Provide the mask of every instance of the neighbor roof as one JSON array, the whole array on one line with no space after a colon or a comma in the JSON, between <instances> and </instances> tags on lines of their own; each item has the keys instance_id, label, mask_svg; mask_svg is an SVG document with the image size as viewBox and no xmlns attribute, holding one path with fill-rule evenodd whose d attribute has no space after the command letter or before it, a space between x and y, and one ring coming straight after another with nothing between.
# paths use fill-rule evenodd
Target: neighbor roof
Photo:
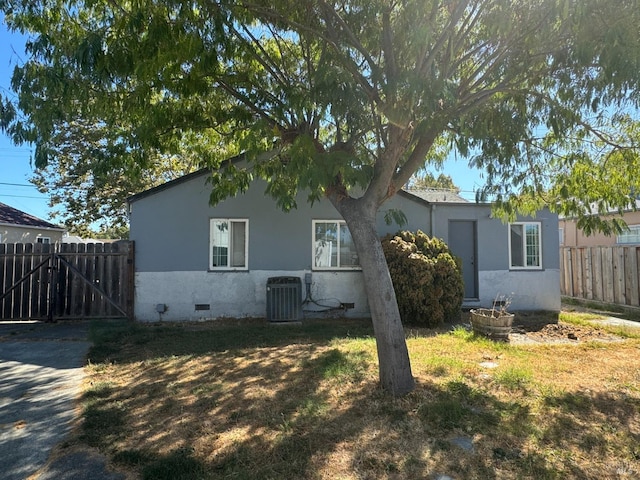
<instances>
[{"instance_id":1,"label":"neighbor roof","mask_svg":"<svg viewBox=\"0 0 640 480\"><path fill-rule=\"evenodd\" d=\"M430 203L468 203L468 201L452 190L432 189L408 189L407 192Z\"/></svg>"},{"instance_id":2,"label":"neighbor roof","mask_svg":"<svg viewBox=\"0 0 640 480\"><path fill-rule=\"evenodd\" d=\"M15 226L43 228L59 230L64 231L64 228L34 216L15 208L0 202L0 224Z\"/></svg>"}]
</instances>

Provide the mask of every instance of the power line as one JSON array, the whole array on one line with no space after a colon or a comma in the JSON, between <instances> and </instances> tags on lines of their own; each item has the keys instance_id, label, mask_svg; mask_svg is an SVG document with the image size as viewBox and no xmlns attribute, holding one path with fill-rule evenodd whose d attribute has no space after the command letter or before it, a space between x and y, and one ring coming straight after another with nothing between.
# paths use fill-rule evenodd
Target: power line
<instances>
[{"instance_id":1,"label":"power line","mask_svg":"<svg viewBox=\"0 0 640 480\"><path fill-rule=\"evenodd\" d=\"M48 197L44 196L40 197L32 196L19 195L5 194L0 193L0 197L13 198L24 198L33 199L44 200L48 201L49 199Z\"/></svg>"},{"instance_id":2,"label":"power line","mask_svg":"<svg viewBox=\"0 0 640 480\"><path fill-rule=\"evenodd\" d=\"M22 184L14 183L0 182L0 185L8 186L25 187L38 188L34 185L30 184Z\"/></svg>"}]
</instances>

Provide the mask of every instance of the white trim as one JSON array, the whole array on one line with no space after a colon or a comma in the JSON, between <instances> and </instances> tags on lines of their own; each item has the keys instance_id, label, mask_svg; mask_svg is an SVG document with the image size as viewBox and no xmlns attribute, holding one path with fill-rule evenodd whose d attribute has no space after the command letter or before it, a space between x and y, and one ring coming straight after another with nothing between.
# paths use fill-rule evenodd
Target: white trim
<instances>
[{"instance_id":1,"label":"white trim","mask_svg":"<svg viewBox=\"0 0 640 480\"><path fill-rule=\"evenodd\" d=\"M209 262L208 269L211 271L247 271L249 268L249 251L248 247L249 241L249 218L223 218L213 217L209 219L209 255L208 253ZM228 246L227 266L214 266L213 263L213 230L212 232L214 222L222 222L237 223L244 223L245 227L244 252L244 261L245 265L242 267L233 267L229 265L233 253L231 242L232 242L231 235L228 236L230 245Z\"/></svg>"},{"instance_id":2,"label":"white trim","mask_svg":"<svg viewBox=\"0 0 640 480\"><path fill-rule=\"evenodd\" d=\"M16 224L0 222L0 226L10 227L15 228L20 228L34 230L40 230L55 231L63 232L67 231L63 228L49 227L32 225L28 225Z\"/></svg>"},{"instance_id":3,"label":"white trim","mask_svg":"<svg viewBox=\"0 0 640 480\"><path fill-rule=\"evenodd\" d=\"M340 236L340 226L348 226L344 220L330 219L314 219L312 221L311 263L313 271L329 271L333 270L346 271L360 271L361 269L360 265L354 266L340 266L340 254L336 254L338 266L316 266L316 259L317 251L316 244L316 225L323 223L335 223L337 228L336 236L338 249L340 248L341 241ZM330 252L328 256L332 256Z\"/></svg>"},{"instance_id":4,"label":"white trim","mask_svg":"<svg viewBox=\"0 0 640 480\"><path fill-rule=\"evenodd\" d=\"M543 253L542 248L542 227L541 222L512 222L508 224L507 234L508 236L508 261L510 270L542 270ZM537 228L537 237L539 265L531 266L527 266L527 245L526 226L534 224ZM523 266L514 266L512 263L512 251L511 247L512 243L511 234L511 227L515 225L523 226L522 244Z\"/></svg>"},{"instance_id":5,"label":"white trim","mask_svg":"<svg viewBox=\"0 0 640 480\"><path fill-rule=\"evenodd\" d=\"M40 235L35 238L35 243L47 244L51 244L51 237L45 236L40 236Z\"/></svg>"}]
</instances>

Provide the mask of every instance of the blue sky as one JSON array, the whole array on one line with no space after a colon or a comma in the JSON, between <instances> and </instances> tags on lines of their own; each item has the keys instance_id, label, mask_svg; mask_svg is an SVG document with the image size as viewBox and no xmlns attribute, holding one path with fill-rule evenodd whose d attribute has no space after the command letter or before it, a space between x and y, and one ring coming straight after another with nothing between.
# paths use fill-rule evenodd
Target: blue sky
<instances>
[{"instance_id":1,"label":"blue sky","mask_svg":"<svg viewBox=\"0 0 640 480\"><path fill-rule=\"evenodd\" d=\"M15 146L6 135L0 132L0 201L7 204L41 218L48 219L51 211L48 205L48 196L41 194L28 181L33 172L33 168L30 163L31 149L29 145ZM3 17L0 13L0 92L5 96L13 97L10 87L11 77L15 66L21 64L26 58L24 50L25 37L17 33L8 32ZM482 182L480 172L469 168L466 159L452 159L444 165L444 173L450 175L454 181L462 190L461 195L470 200L474 200L474 191L481 186Z\"/></svg>"},{"instance_id":2,"label":"blue sky","mask_svg":"<svg viewBox=\"0 0 640 480\"><path fill-rule=\"evenodd\" d=\"M7 204L41 218L47 219L50 211L48 204L48 196L41 194L28 181L33 171L30 162L31 149L29 145L15 146L6 135L0 132L0 202ZM25 38L19 34L11 33L7 31L3 16L0 13L0 91L3 96L13 97L10 87L11 78L14 67L25 59L24 46Z\"/></svg>"}]
</instances>

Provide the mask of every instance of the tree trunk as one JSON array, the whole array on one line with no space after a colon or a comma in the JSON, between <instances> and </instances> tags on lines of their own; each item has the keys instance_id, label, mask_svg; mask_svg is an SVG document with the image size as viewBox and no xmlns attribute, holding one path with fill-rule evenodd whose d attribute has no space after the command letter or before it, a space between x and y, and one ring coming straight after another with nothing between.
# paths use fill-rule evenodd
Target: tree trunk
<instances>
[{"instance_id":1,"label":"tree trunk","mask_svg":"<svg viewBox=\"0 0 640 480\"><path fill-rule=\"evenodd\" d=\"M335 205L345 220L352 236L358 255L363 274L377 345L380 381L383 388L395 396L405 395L415 388L404 331L401 321L395 293L387 264L376 228L376 208L352 199L344 199Z\"/></svg>"}]
</instances>

